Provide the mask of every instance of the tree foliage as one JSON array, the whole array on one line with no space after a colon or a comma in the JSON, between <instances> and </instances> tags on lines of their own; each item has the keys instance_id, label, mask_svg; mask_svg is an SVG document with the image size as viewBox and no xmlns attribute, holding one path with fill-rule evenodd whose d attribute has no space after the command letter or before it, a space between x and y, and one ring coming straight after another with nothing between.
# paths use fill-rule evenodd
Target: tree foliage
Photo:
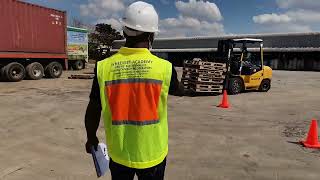
<instances>
[{"instance_id":1,"label":"tree foliage","mask_svg":"<svg viewBox=\"0 0 320 180\"><path fill-rule=\"evenodd\" d=\"M97 60L101 60L107 57L109 54L104 52L110 52L110 49L114 40L119 40L123 39L123 36L116 30L111 27L111 25L101 23L103 24L97 24L95 27L95 31L89 34L89 58L92 59Z\"/></svg>"}]
</instances>

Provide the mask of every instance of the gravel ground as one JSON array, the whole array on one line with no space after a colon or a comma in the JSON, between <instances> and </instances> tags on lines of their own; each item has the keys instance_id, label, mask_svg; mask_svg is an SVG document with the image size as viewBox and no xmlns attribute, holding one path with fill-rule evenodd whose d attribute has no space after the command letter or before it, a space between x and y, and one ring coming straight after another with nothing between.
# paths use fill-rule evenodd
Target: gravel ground
<instances>
[{"instance_id":1,"label":"gravel ground","mask_svg":"<svg viewBox=\"0 0 320 180\"><path fill-rule=\"evenodd\" d=\"M169 152L165 179L174 180L180 179L223 180L255 179L260 180L268 179L283 180L318 180L320 176L320 151L306 149L296 143L305 138L312 117L320 120L320 72L303 72L275 71L271 89L268 93L250 92L229 97L231 109L221 109L216 107L219 103L221 96L183 97L169 97ZM62 78L53 80L47 79L36 81L24 81L16 83L0 82L0 179L13 180L30 179L34 180L69 179L76 180L96 179L91 157L84 152L84 145L85 141L84 116L92 80L70 80L66 77L75 72L65 72ZM103 123L101 123L99 134L100 140L104 141ZM101 179L110 179L110 174ZM85 69L86 73L93 69Z\"/></svg>"}]
</instances>

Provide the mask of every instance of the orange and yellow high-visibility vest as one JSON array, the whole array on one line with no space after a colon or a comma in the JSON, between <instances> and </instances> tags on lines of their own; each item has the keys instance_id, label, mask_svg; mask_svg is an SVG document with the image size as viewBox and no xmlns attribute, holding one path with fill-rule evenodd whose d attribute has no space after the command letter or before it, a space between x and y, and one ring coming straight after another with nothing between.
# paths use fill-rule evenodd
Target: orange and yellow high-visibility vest
<instances>
[{"instance_id":1,"label":"orange and yellow high-visibility vest","mask_svg":"<svg viewBox=\"0 0 320 180\"><path fill-rule=\"evenodd\" d=\"M144 169L160 164L168 154L168 134L167 111L167 100L172 71L172 63L152 55L148 49L142 48L121 48L118 53L102 61L98 62L97 67L97 77L99 82L101 102L109 156L115 162L131 168Z\"/></svg>"}]
</instances>

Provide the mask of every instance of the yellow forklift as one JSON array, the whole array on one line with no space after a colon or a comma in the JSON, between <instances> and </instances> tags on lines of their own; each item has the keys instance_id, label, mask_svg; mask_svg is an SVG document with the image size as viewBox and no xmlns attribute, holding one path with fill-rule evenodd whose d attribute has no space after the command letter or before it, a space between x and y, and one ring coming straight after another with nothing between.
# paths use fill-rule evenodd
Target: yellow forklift
<instances>
[{"instance_id":1,"label":"yellow forklift","mask_svg":"<svg viewBox=\"0 0 320 180\"><path fill-rule=\"evenodd\" d=\"M244 39L220 40L218 44L218 56L223 57L224 61L226 60L227 64L227 74L224 88L227 89L229 94L237 94L247 90L257 90L263 92L267 92L271 87L272 73L272 69L269 67L264 65L263 56L263 39L252 39L246 38ZM248 47L254 51L249 52L247 47Z\"/></svg>"}]
</instances>

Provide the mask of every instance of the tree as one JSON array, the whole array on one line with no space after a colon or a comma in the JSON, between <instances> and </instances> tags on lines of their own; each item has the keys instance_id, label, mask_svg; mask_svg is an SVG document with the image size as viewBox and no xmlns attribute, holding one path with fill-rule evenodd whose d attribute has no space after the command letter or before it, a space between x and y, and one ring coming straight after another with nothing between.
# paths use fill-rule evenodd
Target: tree
<instances>
[{"instance_id":1,"label":"tree","mask_svg":"<svg viewBox=\"0 0 320 180\"><path fill-rule=\"evenodd\" d=\"M79 19L75 17L73 17L69 22L70 26L80 28L86 28L87 25L80 19Z\"/></svg>"},{"instance_id":2,"label":"tree","mask_svg":"<svg viewBox=\"0 0 320 180\"><path fill-rule=\"evenodd\" d=\"M105 58L109 55L104 53L104 50L110 51L112 44L114 40L119 40L123 39L123 36L117 30L113 29L111 25L101 23L103 24L98 24L95 26L95 30L94 32L89 34L89 58L91 59L100 60Z\"/></svg>"}]
</instances>

